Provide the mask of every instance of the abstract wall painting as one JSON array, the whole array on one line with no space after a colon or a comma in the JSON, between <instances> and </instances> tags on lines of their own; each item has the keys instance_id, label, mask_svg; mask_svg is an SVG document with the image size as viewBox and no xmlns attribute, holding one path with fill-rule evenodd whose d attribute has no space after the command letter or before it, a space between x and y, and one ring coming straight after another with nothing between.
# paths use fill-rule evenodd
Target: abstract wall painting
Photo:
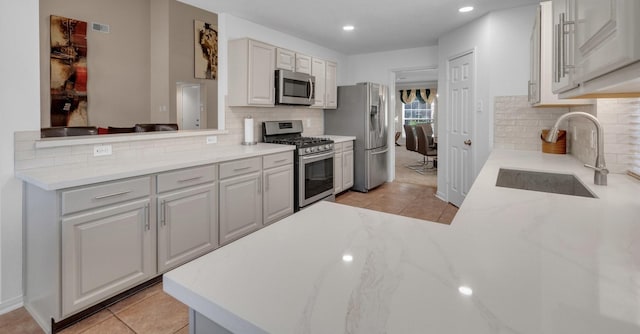
<instances>
[{"instance_id":1,"label":"abstract wall painting","mask_svg":"<svg viewBox=\"0 0 640 334\"><path fill-rule=\"evenodd\" d=\"M87 22L53 15L50 17L51 45L50 58L51 70L50 75L51 93L51 126L88 126L87 69Z\"/></svg>"},{"instance_id":2,"label":"abstract wall painting","mask_svg":"<svg viewBox=\"0 0 640 334\"><path fill-rule=\"evenodd\" d=\"M195 54L194 53L195 73L195 78L206 79L217 79L218 53L218 33L214 25L197 20L194 20Z\"/></svg>"}]
</instances>

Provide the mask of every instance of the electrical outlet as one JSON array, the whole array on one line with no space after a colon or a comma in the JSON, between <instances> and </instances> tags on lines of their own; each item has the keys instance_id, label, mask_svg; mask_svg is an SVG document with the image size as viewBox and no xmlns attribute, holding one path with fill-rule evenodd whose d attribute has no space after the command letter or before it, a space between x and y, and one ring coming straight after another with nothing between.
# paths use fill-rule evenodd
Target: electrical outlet
<instances>
[{"instance_id":1,"label":"electrical outlet","mask_svg":"<svg viewBox=\"0 0 640 334\"><path fill-rule=\"evenodd\" d=\"M206 143L209 144L213 144L217 143L217 136L207 136L206 139Z\"/></svg>"},{"instance_id":2,"label":"electrical outlet","mask_svg":"<svg viewBox=\"0 0 640 334\"><path fill-rule=\"evenodd\" d=\"M306 125L307 127L311 127L311 119L307 119L306 121Z\"/></svg>"},{"instance_id":3,"label":"electrical outlet","mask_svg":"<svg viewBox=\"0 0 640 334\"><path fill-rule=\"evenodd\" d=\"M94 156L104 156L111 155L112 153L112 145L94 145L94 150L93 148Z\"/></svg>"}]
</instances>

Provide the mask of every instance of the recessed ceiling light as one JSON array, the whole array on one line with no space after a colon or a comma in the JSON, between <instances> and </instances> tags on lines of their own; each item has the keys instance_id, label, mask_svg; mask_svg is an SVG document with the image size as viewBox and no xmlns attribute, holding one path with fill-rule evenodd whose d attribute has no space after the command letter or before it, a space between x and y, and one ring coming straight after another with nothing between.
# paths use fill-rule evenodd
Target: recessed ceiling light
<instances>
[{"instance_id":1,"label":"recessed ceiling light","mask_svg":"<svg viewBox=\"0 0 640 334\"><path fill-rule=\"evenodd\" d=\"M474 7L472 6L467 6L459 8L459 12L464 13L469 12L474 10Z\"/></svg>"},{"instance_id":2,"label":"recessed ceiling light","mask_svg":"<svg viewBox=\"0 0 640 334\"><path fill-rule=\"evenodd\" d=\"M467 296L471 296L473 293L472 289L470 287L466 286L460 286L458 289L460 293Z\"/></svg>"},{"instance_id":3,"label":"recessed ceiling light","mask_svg":"<svg viewBox=\"0 0 640 334\"><path fill-rule=\"evenodd\" d=\"M353 260L353 256L350 254L344 254L342 258L343 261L346 262L352 262Z\"/></svg>"},{"instance_id":4,"label":"recessed ceiling light","mask_svg":"<svg viewBox=\"0 0 640 334\"><path fill-rule=\"evenodd\" d=\"M343 30L346 31L350 31L354 30L354 26L352 25L345 25L344 27L343 25Z\"/></svg>"}]
</instances>

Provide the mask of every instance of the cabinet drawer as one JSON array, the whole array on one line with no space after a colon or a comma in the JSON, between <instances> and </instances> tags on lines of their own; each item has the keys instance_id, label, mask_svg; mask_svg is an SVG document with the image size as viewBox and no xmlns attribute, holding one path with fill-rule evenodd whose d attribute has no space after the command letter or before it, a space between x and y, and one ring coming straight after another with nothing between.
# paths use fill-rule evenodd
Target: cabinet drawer
<instances>
[{"instance_id":1,"label":"cabinet drawer","mask_svg":"<svg viewBox=\"0 0 640 334\"><path fill-rule=\"evenodd\" d=\"M221 179L253 172L260 171L262 166L262 157L254 157L256 158L243 159L229 162L221 163L219 167L220 169L220 177Z\"/></svg>"},{"instance_id":2,"label":"cabinet drawer","mask_svg":"<svg viewBox=\"0 0 640 334\"><path fill-rule=\"evenodd\" d=\"M285 165L293 163L293 152L284 152L282 153L268 155L263 157L263 168L266 169Z\"/></svg>"},{"instance_id":3,"label":"cabinet drawer","mask_svg":"<svg viewBox=\"0 0 640 334\"><path fill-rule=\"evenodd\" d=\"M80 211L103 206L121 202L150 195L150 177L143 177L124 181L114 182L71 190L61 192L62 206L62 214L64 215Z\"/></svg>"},{"instance_id":4,"label":"cabinet drawer","mask_svg":"<svg viewBox=\"0 0 640 334\"><path fill-rule=\"evenodd\" d=\"M348 141L343 143L342 142L343 147L343 151L349 150L353 150L353 141Z\"/></svg>"},{"instance_id":5,"label":"cabinet drawer","mask_svg":"<svg viewBox=\"0 0 640 334\"><path fill-rule=\"evenodd\" d=\"M216 165L207 165L209 166L196 167L159 174L157 177L157 192L160 193L167 191L214 181L216 178Z\"/></svg>"}]
</instances>

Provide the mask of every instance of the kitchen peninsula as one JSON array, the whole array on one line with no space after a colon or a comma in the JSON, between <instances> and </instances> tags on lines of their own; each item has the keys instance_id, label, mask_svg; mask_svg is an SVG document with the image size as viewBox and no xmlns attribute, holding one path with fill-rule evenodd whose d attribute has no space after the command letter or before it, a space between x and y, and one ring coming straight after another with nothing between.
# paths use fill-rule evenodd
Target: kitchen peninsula
<instances>
[{"instance_id":1,"label":"kitchen peninsula","mask_svg":"<svg viewBox=\"0 0 640 334\"><path fill-rule=\"evenodd\" d=\"M640 276L640 200L640 184L625 175L610 175L608 187L592 185L592 172L570 156L514 151L494 150L481 172L451 226L444 225L326 202L322 202L195 260L164 275L164 290L191 308L191 324L196 333L473 333L582 334L611 333L639 333L640 288L637 281ZM598 198L588 198L495 187L498 170L504 167L575 174Z\"/></svg>"},{"instance_id":2,"label":"kitchen peninsula","mask_svg":"<svg viewBox=\"0 0 640 334\"><path fill-rule=\"evenodd\" d=\"M175 134L164 134L162 139L148 140L137 144L115 143L112 156L94 157L94 144L82 137L78 145L38 149L38 144L52 143L47 141L26 142L25 147L35 148L34 156L47 163L47 157L57 154L53 162L77 161L84 160L84 164L50 166L16 170L16 177L24 181L25 307L46 332L55 332L98 308L112 298L117 299L157 278L164 272L264 227L293 213L293 146L258 143L250 146L236 144L212 145L202 136L182 140L174 138ZM114 135L110 139L127 138ZM66 144L64 140L55 144Z\"/></svg>"}]
</instances>

